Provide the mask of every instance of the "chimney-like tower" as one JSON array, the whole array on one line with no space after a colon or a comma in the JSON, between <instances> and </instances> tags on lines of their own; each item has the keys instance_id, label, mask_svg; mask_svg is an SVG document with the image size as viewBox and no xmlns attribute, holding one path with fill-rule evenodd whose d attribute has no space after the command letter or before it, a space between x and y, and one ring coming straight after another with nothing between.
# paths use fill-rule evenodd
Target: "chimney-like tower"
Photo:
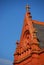
<instances>
[{"instance_id":1,"label":"chimney-like tower","mask_svg":"<svg viewBox=\"0 0 44 65\"><path fill-rule=\"evenodd\" d=\"M32 17L29 9L30 9L29 5L26 6L26 13L24 18L24 24L23 24L22 33L21 33L20 41L19 42L18 41L16 42L17 46L16 46L16 50L14 54L14 62L13 65L44 65L44 47L43 48L40 48L40 40L38 39L38 36L41 36L36 34L38 34L38 32L41 33L39 32L40 29L37 27L37 25L40 27L40 26L43 26L44 27L44 23L41 23L41 22L37 22L38 21L32 20ZM39 37L39 38L41 38ZM43 24L43 25L42 24ZM44 32L44 31L43 32ZM42 34L41 34L42 35ZM43 37L44 37L44 36ZM44 38L43 39L44 39Z\"/></svg>"}]
</instances>

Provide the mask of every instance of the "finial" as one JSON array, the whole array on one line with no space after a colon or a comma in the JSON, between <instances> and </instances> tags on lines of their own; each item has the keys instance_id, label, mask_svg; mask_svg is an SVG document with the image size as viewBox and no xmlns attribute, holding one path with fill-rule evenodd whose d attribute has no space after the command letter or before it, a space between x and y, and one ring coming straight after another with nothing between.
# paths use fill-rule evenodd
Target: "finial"
<instances>
[{"instance_id":1,"label":"finial","mask_svg":"<svg viewBox=\"0 0 44 65\"><path fill-rule=\"evenodd\" d=\"M26 11L29 11L30 8L28 4L26 6Z\"/></svg>"}]
</instances>

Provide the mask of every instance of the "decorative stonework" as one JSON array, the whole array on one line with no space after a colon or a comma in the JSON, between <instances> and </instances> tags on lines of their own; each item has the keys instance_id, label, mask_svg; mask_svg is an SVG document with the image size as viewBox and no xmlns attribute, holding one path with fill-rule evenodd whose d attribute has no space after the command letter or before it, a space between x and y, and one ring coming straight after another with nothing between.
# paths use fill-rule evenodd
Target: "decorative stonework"
<instances>
[{"instance_id":1,"label":"decorative stonework","mask_svg":"<svg viewBox=\"0 0 44 65\"><path fill-rule=\"evenodd\" d=\"M38 31L37 30L33 25L33 23L35 23L35 21L33 22L31 15L31 13L29 11L29 6L26 6L27 9L24 21L24 25L22 31L20 42L17 41L16 43L17 45L16 50L14 54L14 61L13 65L35 65L33 64L38 65L44 65L44 49L41 49L39 46L39 42L40 42L37 36Z\"/></svg>"}]
</instances>

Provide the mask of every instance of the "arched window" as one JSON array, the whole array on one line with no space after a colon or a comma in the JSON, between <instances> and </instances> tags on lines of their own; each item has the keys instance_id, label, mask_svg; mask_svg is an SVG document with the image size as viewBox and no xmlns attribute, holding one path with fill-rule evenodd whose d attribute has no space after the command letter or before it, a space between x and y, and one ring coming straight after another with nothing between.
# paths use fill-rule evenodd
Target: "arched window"
<instances>
[{"instance_id":1,"label":"arched window","mask_svg":"<svg viewBox=\"0 0 44 65\"><path fill-rule=\"evenodd\" d=\"M29 30L26 30L24 33L23 37L28 39L30 34Z\"/></svg>"}]
</instances>

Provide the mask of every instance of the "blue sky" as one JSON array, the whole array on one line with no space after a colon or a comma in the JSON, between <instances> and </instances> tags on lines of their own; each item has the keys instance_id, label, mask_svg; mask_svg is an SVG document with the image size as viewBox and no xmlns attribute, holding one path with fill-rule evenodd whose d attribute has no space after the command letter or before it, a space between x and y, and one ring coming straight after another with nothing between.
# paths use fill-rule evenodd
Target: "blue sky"
<instances>
[{"instance_id":1,"label":"blue sky","mask_svg":"<svg viewBox=\"0 0 44 65\"><path fill-rule=\"evenodd\" d=\"M16 46L16 41L21 39L20 38L20 37L23 23L25 14L26 12L26 7L25 9L27 2L28 1L28 3L30 6L30 10L32 17L32 19L40 21L43 21L44 23L44 0L5 0L0 0L0 59L4 59L8 60L13 61L14 57L13 56Z\"/></svg>"}]
</instances>

